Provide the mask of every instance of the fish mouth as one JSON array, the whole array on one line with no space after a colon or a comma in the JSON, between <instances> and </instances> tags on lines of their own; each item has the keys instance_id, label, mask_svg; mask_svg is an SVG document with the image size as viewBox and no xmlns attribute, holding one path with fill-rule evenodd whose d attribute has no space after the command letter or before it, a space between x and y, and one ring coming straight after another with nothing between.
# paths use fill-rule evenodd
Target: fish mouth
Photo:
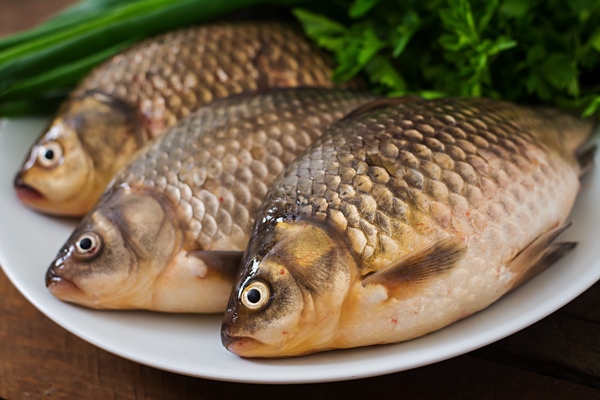
<instances>
[{"instance_id":1,"label":"fish mouth","mask_svg":"<svg viewBox=\"0 0 600 400\"><path fill-rule=\"evenodd\" d=\"M262 346L263 343L255 339L249 337L231 336L225 329L221 335L222 342L226 349L231 352L239 356L244 357L252 357L252 351Z\"/></svg>"},{"instance_id":2,"label":"fish mouth","mask_svg":"<svg viewBox=\"0 0 600 400\"><path fill-rule=\"evenodd\" d=\"M83 207L79 204L66 200L60 203L54 202L47 198L43 193L26 183L24 181L22 171L15 176L13 183L17 196L22 203L36 211L44 214L67 217L81 217L87 212L88 208L86 208L89 203L83 203L82 201Z\"/></svg>"},{"instance_id":3,"label":"fish mouth","mask_svg":"<svg viewBox=\"0 0 600 400\"><path fill-rule=\"evenodd\" d=\"M41 201L46 199L39 191L24 182L21 172L15 176L13 184L18 197L22 202L29 205L36 204Z\"/></svg>"},{"instance_id":4,"label":"fish mouth","mask_svg":"<svg viewBox=\"0 0 600 400\"><path fill-rule=\"evenodd\" d=\"M46 286L54 296L62 300L68 301L72 301L75 297L79 297L82 293L80 289L71 281L59 275L56 271L54 267L50 267L46 274Z\"/></svg>"},{"instance_id":5,"label":"fish mouth","mask_svg":"<svg viewBox=\"0 0 600 400\"><path fill-rule=\"evenodd\" d=\"M260 347L262 343L254 339L246 337L232 337L230 342L226 346L227 350L233 353L243 357L252 357L251 352L256 349Z\"/></svg>"}]
</instances>

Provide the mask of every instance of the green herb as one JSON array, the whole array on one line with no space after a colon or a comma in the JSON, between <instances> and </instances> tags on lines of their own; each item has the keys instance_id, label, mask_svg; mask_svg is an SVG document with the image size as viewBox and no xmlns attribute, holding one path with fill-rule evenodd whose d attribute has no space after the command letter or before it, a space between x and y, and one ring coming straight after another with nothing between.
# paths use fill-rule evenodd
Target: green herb
<instances>
[{"instance_id":1,"label":"green herb","mask_svg":"<svg viewBox=\"0 0 600 400\"><path fill-rule=\"evenodd\" d=\"M72 84L83 78L94 66L111 56L125 49L135 42L138 38L133 38L122 43L76 61L62 65L58 67L26 79L21 80L13 84L4 92L2 97L7 100L15 100L34 96L51 97L53 93L68 91Z\"/></svg>"},{"instance_id":2,"label":"green herb","mask_svg":"<svg viewBox=\"0 0 600 400\"><path fill-rule=\"evenodd\" d=\"M333 52L338 64L333 77L339 81L348 79L363 71L379 92L395 95L414 93L429 98L443 96L485 96L529 103L543 102L581 110L585 116L600 115L600 0L559 1L552 0L356 0L346 2L347 16L317 14L303 9L296 9L295 14L304 26L306 34L323 47Z\"/></svg>"},{"instance_id":3,"label":"green herb","mask_svg":"<svg viewBox=\"0 0 600 400\"><path fill-rule=\"evenodd\" d=\"M64 88L74 86L81 77L97 64L122 49L121 43L129 43L174 28L212 19L229 12L255 5L275 2L288 5L294 5L304 2L300 0L229 0L225 1L203 0L135 0L131 1L103 0L87 0L60 14L35 30L0 40L0 115L7 115L3 110L9 110L12 116L20 110L31 110L30 104L53 97Z\"/></svg>"},{"instance_id":4,"label":"green herb","mask_svg":"<svg viewBox=\"0 0 600 400\"><path fill-rule=\"evenodd\" d=\"M120 0L85 0L77 4L64 10L53 18L37 27L28 31L16 34L0 39L0 50L42 37L72 26L79 25L95 18L100 14L109 10L116 5L123 2Z\"/></svg>"},{"instance_id":5,"label":"green herb","mask_svg":"<svg viewBox=\"0 0 600 400\"><path fill-rule=\"evenodd\" d=\"M304 6L293 10L308 36L333 54L337 63L333 78L339 82L363 73L372 85L373 90L390 95L416 94L429 98L444 96L485 96L527 103L547 103L578 110L585 116L600 115L600 0L331 0L316 2L309 0L111 0L84 0L31 31L0 39L0 116L48 109L70 90L92 67L137 40L169 29L215 18L229 12L261 4L275 4L289 7Z\"/></svg>"}]
</instances>

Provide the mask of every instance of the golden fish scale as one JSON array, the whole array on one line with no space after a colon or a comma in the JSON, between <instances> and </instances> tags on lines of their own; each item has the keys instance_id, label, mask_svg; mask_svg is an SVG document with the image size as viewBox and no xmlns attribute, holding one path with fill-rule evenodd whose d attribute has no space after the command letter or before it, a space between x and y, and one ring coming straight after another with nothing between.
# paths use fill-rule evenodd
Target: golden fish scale
<instances>
[{"instance_id":1,"label":"golden fish scale","mask_svg":"<svg viewBox=\"0 0 600 400\"><path fill-rule=\"evenodd\" d=\"M142 117L146 128L152 136L158 135L195 109L216 99L239 93L274 87L295 87L299 86L332 87L331 77L332 69L329 57L307 41L300 31L279 23L238 22L234 23L220 23L177 30L144 41L114 57L97 68L84 80L73 94L77 95L89 90L96 90L121 98L134 105ZM350 83L347 87L356 87L356 84Z\"/></svg>"},{"instance_id":2,"label":"golden fish scale","mask_svg":"<svg viewBox=\"0 0 600 400\"><path fill-rule=\"evenodd\" d=\"M578 167L571 152L585 137L584 122L557 112L542 115L533 110L502 102L483 99L444 99L432 101L416 101L369 111L338 123L298 158L274 184L265 202L262 214L266 222L285 216L311 217L326 221L339 231L359 261L360 275L377 270L402 255L450 235L466 238L470 249L467 258L475 269L477 265L490 271L509 260L536 237L565 219L577 193Z\"/></svg>"},{"instance_id":3,"label":"golden fish scale","mask_svg":"<svg viewBox=\"0 0 600 400\"><path fill-rule=\"evenodd\" d=\"M256 214L269 186L275 178L298 153L309 146L327 127L355 108L375 99L374 95L342 90L293 89L289 90L275 90L270 93L256 96L237 96L219 101L198 110L144 149L114 180L113 188L124 184L156 194L163 194L175 204L186 229L188 246L197 249L244 250Z\"/></svg>"}]
</instances>

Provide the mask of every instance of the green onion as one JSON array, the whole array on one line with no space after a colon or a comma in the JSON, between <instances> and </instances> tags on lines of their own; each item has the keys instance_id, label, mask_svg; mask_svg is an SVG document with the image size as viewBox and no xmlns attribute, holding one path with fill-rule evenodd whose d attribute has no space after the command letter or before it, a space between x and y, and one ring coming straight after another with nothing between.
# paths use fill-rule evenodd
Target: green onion
<instances>
[{"instance_id":1,"label":"green onion","mask_svg":"<svg viewBox=\"0 0 600 400\"><path fill-rule=\"evenodd\" d=\"M139 38L135 38L101 51L92 55L58 67L26 79L21 80L15 83L2 93L2 98L6 100L11 100L35 96L61 88L67 89L82 78L96 65L113 55L128 47Z\"/></svg>"},{"instance_id":2,"label":"green onion","mask_svg":"<svg viewBox=\"0 0 600 400\"><path fill-rule=\"evenodd\" d=\"M16 117L30 115L48 115L55 111L62 101L65 93L61 94L51 98L31 100L26 100L12 101L4 103L0 103L0 115L4 117Z\"/></svg>"},{"instance_id":3,"label":"green onion","mask_svg":"<svg viewBox=\"0 0 600 400\"><path fill-rule=\"evenodd\" d=\"M25 32L14 34L0 39L0 50L49 35L63 29L77 25L98 17L99 14L118 4L122 4L122 0L85 0L66 9L46 22L37 27Z\"/></svg>"},{"instance_id":4,"label":"green onion","mask_svg":"<svg viewBox=\"0 0 600 400\"><path fill-rule=\"evenodd\" d=\"M305 0L229 0L225 1L203 0L135 0L127 2L114 0L88 0L65 11L34 30L0 40L0 116L10 112L12 116L20 110L31 110L30 105L24 106L25 102L32 103L37 99L45 99L48 93L57 93L71 87L94 66L133 42L160 32L212 19L229 12L256 5L273 3L291 5L305 3Z\"/></svg>"}]
</instances>

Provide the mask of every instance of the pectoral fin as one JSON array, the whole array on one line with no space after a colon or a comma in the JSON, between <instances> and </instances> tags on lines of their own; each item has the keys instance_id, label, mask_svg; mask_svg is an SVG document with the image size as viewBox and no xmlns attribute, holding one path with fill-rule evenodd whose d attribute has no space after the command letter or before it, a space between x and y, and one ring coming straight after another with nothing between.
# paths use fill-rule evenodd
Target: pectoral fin
<instances>
[{"instance_id":1,"label":"pectoral fin","mask_svg":"<svg viewBox=\"0 0 600 400\"><path fill-rule=\"evenodd\" d=\"M511 290L521 285L537 275L553 264L576 247L576 242L566 242L551 244L559 235L573 224L570 222L546 232L539 237L517 255L507 266L512 271L516 273L516 278L511 288Z\"/></svg>"},{"instance_id":2,"label":"pectoral fin","mask_svg":"<svg viewBox=\"0 0 600 400\"><path fill-rule=\"evenodd\" d=\"M224 251L202 250L195 251L188 252L188 257L191 256L201 260L206 267L211 271L216 272L227 278L234 279L236 275L244 253L240 251Z\"/></svg>"},{"instance_id":3,"label":"pectoral fin","mask_svg":"<svg viewBox=\"0 0 600 400\"><path fill-rule=\"evenodd\" d=\"M361 285L381 284L392 290L402 285L408 285L422 282L434 277L453 268L466 252L467 246L463 241L456 237L449 237L424 248L417 252L409 254L396 260L364 279Z\"/></svg>"}]
</instances>

